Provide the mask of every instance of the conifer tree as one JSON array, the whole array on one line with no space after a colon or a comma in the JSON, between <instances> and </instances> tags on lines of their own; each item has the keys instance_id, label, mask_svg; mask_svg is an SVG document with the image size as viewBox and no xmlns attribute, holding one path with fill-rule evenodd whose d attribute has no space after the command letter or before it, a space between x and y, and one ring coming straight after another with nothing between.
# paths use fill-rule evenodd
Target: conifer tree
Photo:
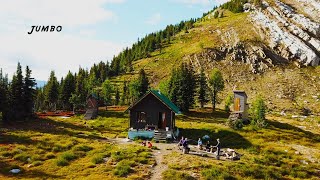
<instances>
[{"instance_id":1,"label":"conifer tree","mask_svg":"<svg viewBox=\"0 0 320 180\"><path fill-rule=\"evenodd\" d=\"M112 99L113 87L110 81L111 80L105 80L102 85L102 96L104 100L106 106L111 104Z\"/></svg>"},{"instance_id":2,"label":"conifer tree","mask_svg":"<svg viewBox=\"0 0 320 180\"><path fill-rule=\"evenodd\" d=\"M224 89L224 82L222 74L216 67L211 73L210 80L209 78L209 83L211 87L211 93L210 91L211 97L212 104L213 110L214 112L215 110L218 98L218 93Z\"/></svg>"},{"instance_id":3,"label":"conifer tree","mask_svg":"<svg viewBox=\"0 0 320 180\"><path fill-rule=\"evenodd\" d=\"M81 68L80 67L77 75L75 79L75 93L79 99L80 103L78 108L85 104L87 95L88 95L88 91L86 87L86 82L85 80L87 76L87 72L83 69Z\"/></svg>"},{"instance_id":4,"label":"conifer tree","mask_svg":"<svg viewBox=\"0 0 320 180\"><path fill-rule=\"evenodd\" d=\"M195 79L194 72L190 64L187 64L183 63L177 70L173 70L171 78L169 82L169 95L170 99L180 107L182 111L189 111L189 109L193 106L194 102L195 88L196 83Z\"/></svg>"},{"instance_id":5,"label":"conifer tree","mask_svg":"<svg viewBox=\"0 0 320 180\"><path fill-rule=\"evenodd\" d=\"M121 104L124 105L125 105L128 100L128 90L127 83L128 82L124 81L122 93L121 100Z\"/></svg>"},{"instance_id":6,"label":"conifer tree","mask_svg":"<svg viewBox=\"0 0 320 180\"><path fill-rule=\"evenodd\" d=\"M27 117L31 117L33 114L34 101L36 93L35 89L34 88L36 85L35 79L31 77L31 71L27 65L26 67L24 83L23 92L24 90L24 99L25 115Z\"/></svg>"},{"instance_id":7,"label":"conifer tree","mask_svg":"<svg viewBox=\"0 0 320 180\"><path fill-rule=\"evenodd\" d=\"M138 97L142 97L148 90L149 86L149 83L148 78L144 70L145 69L141 69L139 72L139 74L137 82L139 87L138 88Z\"/></svg>"},{"instance_id":8,"label":"conifer tree","mask_svg":"<svg viewBox=\"0 0 320 180\"><path fill-rule=\"evenodd\" d=\"M119 89L120 88L116 87L115 94L115 105L119 105L120 99L120 94Z\"/></svg>"},{"instance_id":9,"label":"conifer tree","mask_svg":"<svg viewBox=\"0 0 320 180\"><path fill-rule=\"evenodd\" d=\"M35 107L36 112L37 111L41 111L45 110L45 99L44 88L37 88L36 91Z\"/></svg>"},{"instance_id":10,"label":"conifer tree","mask_svg":"<svg viewBox=\"0 0 320 180\"><path fill-rule=\"evenodd\" d=\"M69 101L71 97L71 96L75 91L75 79L72 73L69 71L67 75L63 81L61 85L60 94L61 100L63 107L63 109L67 110L71 110L72 109L71 104Z\"/></svg>"},{"instance_id":11,"label":"conifer tree","mask_svg":"<svg viewBox=\"0 0 320 180\"><path fill-rule=\"evenodd\" d=\"M9 98L8 95L8 79L7 75L4 75L2 69L0 69L0 111L2 118L4 121L7 120L6 118L9 104L8 103ZM0 119L1 121L1 116Z\"/></svg>"},{"instance_id":12,"label":"conifer tree","mask_svg":"<svg viewBox=\"0 0 320 180\"><path fill-rule=\"evenodd\" d=\"M45 87L45 99L49 110L56 110L56 106L59 95L59 85L54 71L51 71L50 76L48 80L48 82L46 86Z\"/></svg>"},{"instance_id":13,"label":"conifer tree","mask_svg":"<svg viewBox=\"0 0 320 180\"><path fill-rule=\"evenodd\" d=\"M22 68L20 64L21 63L18 63L16 72L13 76L10 89L10 90L11 97L10 119L15 120L23 120L24 118L25 113L24 102L24 94L23 89L24 85L23 81Z\"/></svg>"}]
</instances>

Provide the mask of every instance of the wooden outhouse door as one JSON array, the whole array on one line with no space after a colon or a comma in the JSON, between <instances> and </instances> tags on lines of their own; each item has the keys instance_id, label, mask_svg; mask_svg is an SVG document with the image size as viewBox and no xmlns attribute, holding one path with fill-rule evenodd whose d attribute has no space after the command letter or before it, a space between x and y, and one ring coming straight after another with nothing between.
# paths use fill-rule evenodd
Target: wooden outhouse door
<instances>
[{"instance_id":1,"label":"wooden outhouse door","mask_svg":"<svg viewBox=\"0 0 320 180\"><path fill-rule=\"evenodd\" d=\"M235 98L234 103L234 111L240 111L240 98Z\"/></svg>"}]
</instances>

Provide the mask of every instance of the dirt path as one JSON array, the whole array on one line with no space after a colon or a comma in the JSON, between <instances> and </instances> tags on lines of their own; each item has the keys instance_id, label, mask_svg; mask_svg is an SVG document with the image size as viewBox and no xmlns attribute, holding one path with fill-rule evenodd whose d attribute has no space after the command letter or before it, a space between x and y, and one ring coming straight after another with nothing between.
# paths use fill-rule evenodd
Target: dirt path
<instances>
[{"instance_id":1,"label":"dirt path","mask_svg":"<svg viewBox=\"0 0 320 180\"><path fill-rule=\"evenodd\" d=\"M156 164L152 170L151 173L152 174L150 179L153 180L161 180L162 178L162 173L168 168L166 164L163 163L164 159L164 156L171 153L175 147L177 145L175 144L155 143L154 143L153 146L155 146L159 148L159 150L153 150L153 152L152 153L156 161Z\"/></svg>"},{"instance_id":2,"label":"dirt path","mask_svg":"<svg viewBox=\"0 0 320 180\"><path fill-rule=\"evenodd\" d=\"M152 154L155 159L156 163L152 170L151 171L151 176L150 180L162 180L162 173L168 168L166 164L163 163L164 159L164 156L171 153L172 151L176 151L176 144L174 143L170 144L164 143L153 143L153 146L155 146L159 149L157 150L152 150ZM103 141L108 142L110 142L118 144L136 144L136 142L129 140L125 138L111 138L107 140L103 140Z\"/></svg>"}]
</instances>

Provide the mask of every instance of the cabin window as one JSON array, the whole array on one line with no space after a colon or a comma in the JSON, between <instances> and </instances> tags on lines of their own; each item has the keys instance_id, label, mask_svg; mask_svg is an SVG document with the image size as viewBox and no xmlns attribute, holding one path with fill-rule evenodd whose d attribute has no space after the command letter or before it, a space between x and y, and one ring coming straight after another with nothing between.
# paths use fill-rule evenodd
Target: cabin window
<instances>
[{"instance_id":1,"label":"cabin window","mask_svg":"<svg viewBox=\"0 0 320 180\"><path fill-rule=\"evenodd\" d=\"M147 116L146 112L137 112L137 121L141 123L146 123Z\"/></svg>"}]
</instances>

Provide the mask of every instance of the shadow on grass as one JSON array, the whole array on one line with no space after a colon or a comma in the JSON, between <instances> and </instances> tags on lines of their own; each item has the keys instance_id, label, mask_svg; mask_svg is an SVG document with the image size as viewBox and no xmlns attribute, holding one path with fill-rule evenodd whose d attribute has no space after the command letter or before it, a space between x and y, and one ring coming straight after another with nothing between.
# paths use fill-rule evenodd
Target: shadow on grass
<instances>
[{"instance_id":1,"label":"shadow on grass","mask_svg":"<svg viewBox=\"0 0 320 180\"><path fill-rule=\"evenodd\" d=\"M64 177L56 175L46 173L38 170L27 170L27 171L21 167L15 164L13 164L0 160L0 175L10 178L14 178L21 179L29 178L34 179L34 178L41 179L47 179L51 178L56 179L60 179ZM21 170L22 171L18 174L13 174L9 172L12 169L14 169L17 168Z\"/></svg>"},{"instance_id":2,"label":"shadow on grass","mask_svg":"<svg viewBox=\"0 0 320 180\"><path fill-rule=\"evenodd\" d=\"M221 110L218 110L214 112L213 113L211 108L205 108L207 109L199 110L192 110L188 112L185 113L179 117L179 116L177 117L183 121L197 122L216 123L225 123L226 119L229 117L229 113L226 112Z\"/></svg>"},{"instance_id":3,"label":"shadow on grass","mask_svg":"<svg viewBox=\"0 0 320 180\"><path fill-rule=\"evenodd\" d=\"M239 134L235 132L226 130L219 130L217 133L211 130L205 129L195 129L190 128L186 129L180 129L181 135L190 139L190 144L197 144L197 139L206 135L210 136L210 140L209 140L211 145L215 145L217 143L216 139L219 138L221 144L221 148L241 148L246 149L252 147L252 144L242 136ZM202 142L205 143L207 142Z\"/></svg>"},{"instance_id":4,"label":"shadow on grass","mask_svg":"<svg viewBox=\"0 0 320 180\"><path fill-rule=\"evenodd\" d=\"M304 130L298 127L291 125L287 123L282 123L278 121L274 121L268 120L267 123L269 124L268 129L272 129L276 131L286 130L293 131L291 134L294 134L294 132L298 133L302 133L304 136L305 137L315 142L319 142L320 140L320 136L319 134L315 134L309 131ZM285 133L291 133L287 131L286 131ZM301 138L300 134L299 137Z\"/></svg>"},{"instance_id":5,"label":"shadow on grass","mask_svg":"<svg viewBox=\"0 0 320 180\"><path fill-rule=\"evenodd\" d=\"M5 130L3 131L34 131L38 132L51 134L56 135L66 135L83 138L86 139L103 139L103 137L96 135L92 134L92 130L93 131L98 129L92 128L91 128L81 125L77 125L70 123L59 121L52 120L47 118L39 118L28 121L25 121L17 123L18 122L10 122L3 125ZM29 143L34 141L29 138L24 136L20 136L16 138L18 138L18 142L25 143ZM2 139L7 140L12 140L16 141L14 137L9 137L13 135L9 135L7 138L6 136ZM91 134L86 136L82 136L85 132Z\"/></svg>"},{"instance_id":6,"label":"shadow on grass","mask_svg":"<svg viewBox=\"0 0 320 180\"><path fill-rule=\"evenodd\" d=\"M99 111L98 115L99 113L99 117L100 116L108 118L108 117L119 118L129 118L128 115L128 113L116 111L110 111L106 110L108 111Z\"/></svg>"},{"instance_id":7,"label":"shadow on grass","mask_svg":"<svg viewBox=\"0 0 320 180\"><path fill-rule=\"evenodd\" d=\"M33 140L29 137L21 135L23 136L20 136L15 135L9 134L11 135L5 134L1 134L0 141L1 144L13 144L11 143L20 144L30 144L35 143L37 142Z\"/></svg>"}]
</instances>

